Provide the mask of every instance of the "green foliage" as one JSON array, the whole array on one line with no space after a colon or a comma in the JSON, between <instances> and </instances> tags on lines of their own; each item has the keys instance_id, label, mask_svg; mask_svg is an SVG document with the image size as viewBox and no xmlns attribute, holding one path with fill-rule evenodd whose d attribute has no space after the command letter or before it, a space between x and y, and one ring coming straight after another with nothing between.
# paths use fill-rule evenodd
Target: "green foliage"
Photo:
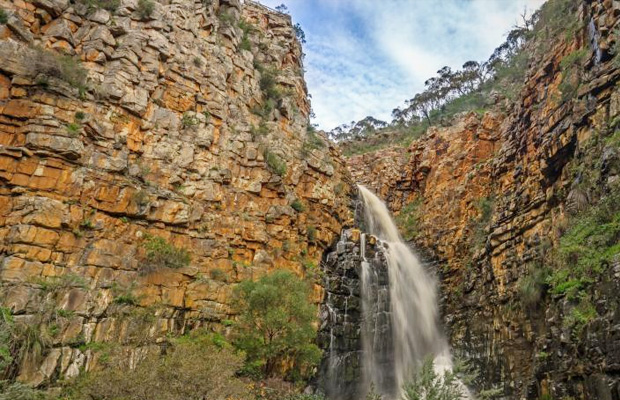
<instances>
[{"instance_id":1,"label":"green foliage","mask_svg":"<svg viewBox=\"0 0 620 400\"><path fill-rule=\"evenodd\" d=\"M78 135L81 129L81 127L79 124L75 123L71 123L66 126L67 133L71 136L74 137Z\"/></svg>"},{"instance_id":2,"label":"green foliage","mask_svg":"<svg viewBox=\"0 0 620 400\"><path fill-rule=\"evenodd\" d=\"M399 214L395 217L395 221L404 240L409 241L414 240L419 233L418 228L420 207L423 205L423 198L419 197L412 202L407 204L400 210Z\"/></svg>"},{"instance_id":3,"label":"green foliage","mask_svg":"<svg viewBox=\"0 0 620 400\"><path fill-rule=\"evenodd\" d=\"M303 203L299 199L295 199L291 204L291 207L296 211L300 213L305 211L305 207Z\"/></svg>"},{"instance_id":4,"label":"green foliage","mask_svg":"<svg viewBox=\"0 0 620 400\"><path fill-rule=\"evenodd\" d=\"M411 400L459 400L463 398L463 394L455 374L451 372L446 372L442 375L437 374L434 369L433 362L429 358L421 367L411 380L406 383L403 388L405 393L406 399Z\"/></svg>"},{"instance_id":5,"label":"green foliage","mask_svg":"<svg viewBox=\"0 0 620 400\"><path fill-rule=\"evenodd\" d=\"M151 353L139 362L135 368L129 370L129 359L120 353L114 355L109 368L83 375L73 384L65 388L62 398L66 400L136 400L151 399L166 400L189 399L229 399L248 398L247 385L235 376L242 363L242 356L234 354L230 346L224 343L220 346L215 344L216 340L214 336L200 332L195 332L189 335L173 340L163 355Z\"/></svg>"},{"instance_id":6,"label":"green foliage","mask_svg":"<svg viewBox=\"0 0 620 400\"><path fill-rule=\"evenodd\" d=\"M568 315L564 318L564 325L572 329L572 334L574 338L578 338L589 323L599 316L592 303L586 295L582 295L577 305L573 307Z\"/></svg>"},{"instance_id":7,"label":"green foliage","mask_svg":"<svg viewBox=\"0 0 620 400\"><path fill-rule=\"evenodd\" d=\"M252 24L243 19L239 21L238 27L242 30L243 34L239 47L240 49L250 51L252 43L249 38L250 33L252 33L255 29Z\"/></svg>"},{"instance_id":8,"label":"green foliage","mask_svg":"<svg viewBox=\"0 0 620 400\"><path fill-rule=\"evenodd\" d=\"M187 128L195 126L199 124L199 120L193 115L189 113L185 112L187 113L184 113L181 120L182 126L183 128Z\"/></svg>"},{"instance_id":9,"label":"green foliage","mask_svg":"<svg viewBox=\"0 0 620 400\"><path fill-rule=\"evenodd\" d=\"M588 54L587 49L580 49L569 54L561 60L560 65L562 72L562 79L559 88L562 94L562 99L565 101L573 98L576 94L581 82L582 65Z\"/></svg>"},{"instance_id":10,"label":"green foliage","mask_svg":"<svg viewBox=\"0 0 620 400\"><path fill-rule=\"evenodd\" d=\"M4 9L0 9L0 25L3 25L7 23L8 21L8 14Z\"/></svg>"},{"instance_id":11,"label":"green foliage","mask_svg":"<svg viewBox=\"0 0 620 400\"><path fill-rule=\"evenodd\" d=\"M138 2L138 6L136 10L138 14L138 16L142 19L146 19L151 17L155 9L155 4L153 0L139 0Z\"/></svg>"},{"instance_id":12,"label":"green foliage","mask_svg":"<svg viewBox=\"0 0 620 400\"><path fill-rule=\"evenodd\" d=\"M85 279L81 276L74 273L68 273L58 276L54 276L43 278L38 278L34 279L33 283L38 284L43 292L50 293L57 293L65 289L72 288L86 288L86 283Z\"/></svg>"},{"instance_id":13,"label":"green foliage","mask_svg":"<svg viewBox=\"0 0 620 400\"><path fill-rule=\"evenodd\" d=\"M164 238L150 235L146 235L142 245L146 250L146 262L141 269L142 272L152 272L164 268L178 269L189 266L191 259L189 252L183 248L179 248L168 242Z\"/></svg>"},{"instance_id":14,"label":"green foliage","mask_svg":"<svg viewBox=\"0 0 620 400\"><path fill-rule=\"evenodd\" d=\"M537 264L533 264L529 269L529 273L525 276L521 277L518 282L519 298L524 306L530 308L536 307L542 298L547 287L547 281L549 274L549 270Z\"/></svg>"},{"instance_id":15,"label":"green foliage","mask_svg":"<svg viewBox=\"0 0 620 400\"><path fill-rule=\"evenodd\" d=\"M201 58L197 56L193 58L193 64L198 68L202 67L203 63Z\"/></svg>"},{"instance_id":16,"label":"green foliage","mask_svg":"<svg viewBox=\"0 0 620 400\"><path fill-rule=\"evenodd\" d=\"M244 281L235 288L235 304L240 313L236 328L234 343L236 347L246 352L246 371L259 370L265 376L274 376L282 372L283 365L290 365L289 378L297 378L307 375L320 358L320 351L314 343L316 332L314 325L317 310L310 301L310 286L289 271L280 270L264 276L257 281Z\"/></svg>"},{"instance_id":17,"label":"green foliage","mask_svg":"<svg viewBox=\"0 0 620 400\"><path fill-rule=\"evenodd\" d=\"M10 383L9 381L0 381L0 400L42 400L49 399L45 392L39 390L27 385L17 382Z\"/></svg>"},{"instance_id":18,"label":"green foliage","mask_svg":"<svg viewBox=\"0 0 620 400\"><path fill-rule=\"evenodd\" d=\"M209 271L209 276L214 280L225 282L227 281L227 275L222 269L218 268L213 269Z\"/></svg>"},{"instance_id":19,"label":"green foliage","mask_svg":"<svg viewBox=\"0 0 620 400\"><path fill-rule=\"evenodd\" d=\"M80 96L84 95L87 89L87 70L83 68L79 59L73 57L68 55L57 54L51 51L42 49L37 49L36 57L33 61L33 68L36 73L55 77L64 81L73 87L78 89Z\"/></svg>"},{"instance_id":20,"label":"green foliage","mask_svg":"<svg viewBox=\"0 0 620 400\"><path fill-rule=\"evenodd\" d=\"M306 138L303 143L301 153L303 157L307 157L311 152L318 149L325 148L326 145L322 138L319 136L314 126L309 124L306 131Z\"/></svg>"},{"instance_id":21,"label":"green foliage","mask_svg":"<svg viewBox=\"0 0 620 400\"><path fill-rule=\"evenodd\" d=\"M620 192L617 191L609 194L588 210L572 218L569 222L570 226L561 238L558 249L552 253L550 261L555 267L548 279L553 294L560 295L566 295L573 299L579 297L580 292L585 289L604 273L612 262L620 253Z\"/></svg>"},{"instance_id":22,"label":"green foliage","mask_svg":"<svg viewBox=\"0 0 620 400\"><path fill-rule=\"evenodd\" d=\"M47 330L41 328L41 324L32 321L24 322L19 322L15 321L10 310L4 307L0 307L0 378L5 379L13 379L17 372L18 367L23 361L28 361L34 364L41 362L44 352L48 349L51 344L52 340Z\"/></svg>"},{"instance_id":23,"label":"green foliage","mask_svg":"<svg viewBox=\"0 0 620 400\"><path fill-rule=\"evenodd\" d=\"M226 12L221 12L217 15L221 25L225 27L234 25L235 19L234 15Z\"/></svg>"},{"instance_id":24,"label":"green foliage","mask_svg":"<svg viewBox=\"0 0 620 400\"><path fill-rule=\"evenodd\" d=\"M267 149L264 152L264 158L267 165L270 170L274 173L282 177L286 174L287 169L287 165L285 161L281 157Z\"/></svg>"},{"instance_id":25,"label":"green foliage","mask_svg":"<svg viewBox=\"0 0 620 400\"><path fill-rule=\"evenodd\" d=\"M479 212L479 217L472 222L473 235L472 238L472 248L473 250L481 248L485 245L487 238L487 227L491 221L495 205L495 201L493 195L488 197L480 198L477 202L476 207Z\"/></svg>"},{"instance_id":26,"label":"green foliage","mask_svg":"<svg viewBox=\"0 0 620 400\"><path fill-rule=\"evenodd\" d=\"M312 226L308 226L306 230L307 230L307 237L309 241L309 242L313 243L316 241L317 237L317 231L316 227Z\"/></svg>"},{"instance_id":27,"label":"green foliage","mask_svg":"<svg viewBox=\"0 0 620 400\"><path fill-rule=\"evenodd\" d=\"M305 44L306 42L306 36L304 31L299 23L296 23L293 28L294 28L295 34L300 43Z\"/></svg>"},{"instance_id":28,"label":"green foliage","mask_svg":"<svg viewBox=\"0 0 620 400\"><path fill-rule=\"evenodd\" d=\"M269 133L269 129L265 121L263 119L259 124L258 128L252 124L250 132L252 136L252 138L255 142L258 138L264 137Z\"/></svg>"}]
</instances>

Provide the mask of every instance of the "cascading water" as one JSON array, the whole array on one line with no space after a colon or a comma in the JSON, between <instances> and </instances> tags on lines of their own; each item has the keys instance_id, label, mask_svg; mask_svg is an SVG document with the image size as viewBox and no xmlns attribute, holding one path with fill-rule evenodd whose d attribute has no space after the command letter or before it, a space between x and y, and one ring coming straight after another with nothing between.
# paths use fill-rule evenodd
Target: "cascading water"
<instances>
[{"instance_id":1,"label":"cascading water","mask_svg":"<svg viewBox=\"0 0 620 400\"><path fill-rule=\"evenodd\" d=\"M366 188L359 186L361 208L356 206L356 221L365 227L365 233L355 229L344 230L334 250L328 253L323 263L327 295L322 306L322 323L319 335L319 343L326 351L319 373L318 385L327 395L330 400L363 400L371 388L385 400L393 400L402 398L402 386L428 357L433 359L436 372L440 374L452 368L449 348L439 328L436 282L426 271L416 256L402 240L385 204ZM463 385L464 398L469 397Z\"/></svg>"},{"instance_id":2,"label":"cascading water","mask_svg":"<svg viewBox=\"0 0 620 400\"><path fill-rule=\"evenodd\" d=\"M439 329L436 288L436 283L426 271L416 256L402 240L385 204L376 196L363 186L359 186L359 191L363 199L366 231L377 239L382 250L376 253L375 257L384 257L387 265L387 279L381 279L381 272L371 267L379 263L369 263L362 250L362 278L361 291L363 319L363 342L364 384L368 386L373 385L375 390L386 398L397 398L405 381L427 357L433 357L437 371L442 373L452 367L448 346ZM362 249L366 238L362 235Z\"/></svg>"}]
</instances>

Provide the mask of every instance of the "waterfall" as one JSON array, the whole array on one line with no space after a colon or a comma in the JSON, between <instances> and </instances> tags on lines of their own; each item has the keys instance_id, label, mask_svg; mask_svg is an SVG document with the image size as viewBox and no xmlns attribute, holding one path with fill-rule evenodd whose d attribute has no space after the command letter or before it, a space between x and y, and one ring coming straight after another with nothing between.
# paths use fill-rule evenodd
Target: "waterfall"
<instances>
[{"instance_id":1,"label":"waterfall","mask_svg":"<svg viewBox=\"0 0 620 400\"><path fill-rule=\"evenodd\" d=\"M441 373L452 368L449 348L439 328L436 282L425 270L418 258L402 240L386 206L379 198L363 186L358 187L363 200L366 232L375 237L381 250L376 252L372 260L366 258L365 246L368 239L364 233L360 238L361 272L363 370L363 393L372 385L375 391L388 400L400 398L402 386L420 364L428 357L434 358L436 372Z\"/></svg>"}]
</instances>

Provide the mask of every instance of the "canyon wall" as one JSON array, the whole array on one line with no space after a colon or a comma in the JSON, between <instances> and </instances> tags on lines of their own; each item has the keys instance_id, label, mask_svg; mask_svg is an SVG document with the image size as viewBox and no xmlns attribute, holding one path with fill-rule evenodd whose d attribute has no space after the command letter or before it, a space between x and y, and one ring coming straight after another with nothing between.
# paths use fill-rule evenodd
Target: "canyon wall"
<instances>
[{"instance_id":1,"label":"canyon wall","mask_svg":"<svg viewBox=\"0 0 620 400\"><path fill-rule=\"evenodd\" d=\"M320 260L324 248L338 237L342 226L352 218L349 207L350 179L335 147L317 132L307 130L310 107L303 77L302 52L289 16L247 0L243 5L237 0L140 2L121 0L115 10L103 8L106 2L56 0L0 1L9 19L0 29L0 303L33 328L46 348L7 372L36 386L95 367L101 355L99 343L120 343L132 358L166 338L202 326L223 332L236 311L230 307L231 289L240 280L254 278L279 267L307 275L306 267ZM315 301L321 300L322 288L315 286Z\"/></svg>"},{"instance_id":2,"label":"canyon wall","mask_svg":"<svg viewBox=\"0 0 620 400\"><path fill-rule=\"evenodd\" d=\"M443 293L442 305L446 326L454 351L481 370L477 383L487 389L495 385L509 398L559 398L620 399L620 349L619 322L620 257L613 253L618 237L609 241L611 260L603 263L601 272L590 272L586 283L574 279L564 284L580 286L578 298L541 280L539 297L529 304L524 283L544 269L553 276L562 269L576 268L577 259L560 266L551 262L562 245L563 235L603 197L617 191L620 180L620 155L618 133L620 117L619 65L613 49L617 44L619 1L580 1L579 18L583 27L575 40L562 37L549 45L548 51L538 54L529 69L525 83L515 102L500 98L488 113L461 115L451 127L434 128L407 148L392 148L348 158L348 165L356 179L382 196L397 215L404 235L421 251L440 261L439 275ZM587 318L581 305L585 298L590 304Z\"/></svg>"}]
</instances>

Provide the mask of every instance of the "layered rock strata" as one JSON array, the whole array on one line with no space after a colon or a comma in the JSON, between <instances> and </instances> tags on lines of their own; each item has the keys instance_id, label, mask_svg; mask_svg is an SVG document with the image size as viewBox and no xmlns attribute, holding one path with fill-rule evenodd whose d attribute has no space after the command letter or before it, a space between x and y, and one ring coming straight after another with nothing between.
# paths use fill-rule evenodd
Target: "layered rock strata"
<instances>
[{"instance_id":1,"label":"layered rock strata","mask_svg":"<svg viewBox=\"0 0 620 400\"><path fill-rule=\"evenodd\" d=\"M607 272L591 276L592 282L584 293L591 301L596 315L577 333L569 327L579 301L566 295L546 293L533 308L525 306L521 284L534 268L547 262L546 254L555 250L570 221L606 194L618 189L620 157L617 141L620 91L617 84L620 71L612 49L616 44L620 5L613 1L580 2L579 17L583 28L575 41L557 40L533 64L516 103L503 102L482 117L471 114L460 117L452 127L434 129L400 153L406 162L392 155L397 149L384 150L389 158L373 164L373 158L383 158L382 152L353 157L348 160L349 167L361 182L381 193L395 212L415 216L403 222L410 238L421 248L428 249L443 263L442 276L444 317L455 349L477 365L481 372L478 384L495 385L509 398L587 398L620 399L618 367L620 356L620 337L617 329L620 281L617 261L605 267ZM578 58L577 67L561 60ZM399 175L387 183L382 176Z\"/></svg>"},{"instance_id":2,"label":"layered rock strata","mask_svg":"<svg viewBox=\"0 0 620 400\"><path fill-rule=\"evenodd\" d=\"M2 1L0 6L9 15L0 32L0 303L11 309L17 321L25 321L50 337L48 349L13 369L20 380L39 385L95 367L99 355L92 343L119 343L132 358L169 335L177 335L199 326L224 329L218 322L235 316L230 304L232 286L240 280L254 278L278 267L305 274L304 265L320 259L324 247L340 235L341 226L349 219L348 179L337 150L319 134L306 132L310 108L303 76L302 51L289 17L247 0L243 5L236 0L150 2L152 10L145 10L136 0L122 0L114 12L92 6L99 3L61 0ZM161 263L162 250L182 258ZM317 285L316 301L322 297Z\"/></svg>"}]
</instances>

